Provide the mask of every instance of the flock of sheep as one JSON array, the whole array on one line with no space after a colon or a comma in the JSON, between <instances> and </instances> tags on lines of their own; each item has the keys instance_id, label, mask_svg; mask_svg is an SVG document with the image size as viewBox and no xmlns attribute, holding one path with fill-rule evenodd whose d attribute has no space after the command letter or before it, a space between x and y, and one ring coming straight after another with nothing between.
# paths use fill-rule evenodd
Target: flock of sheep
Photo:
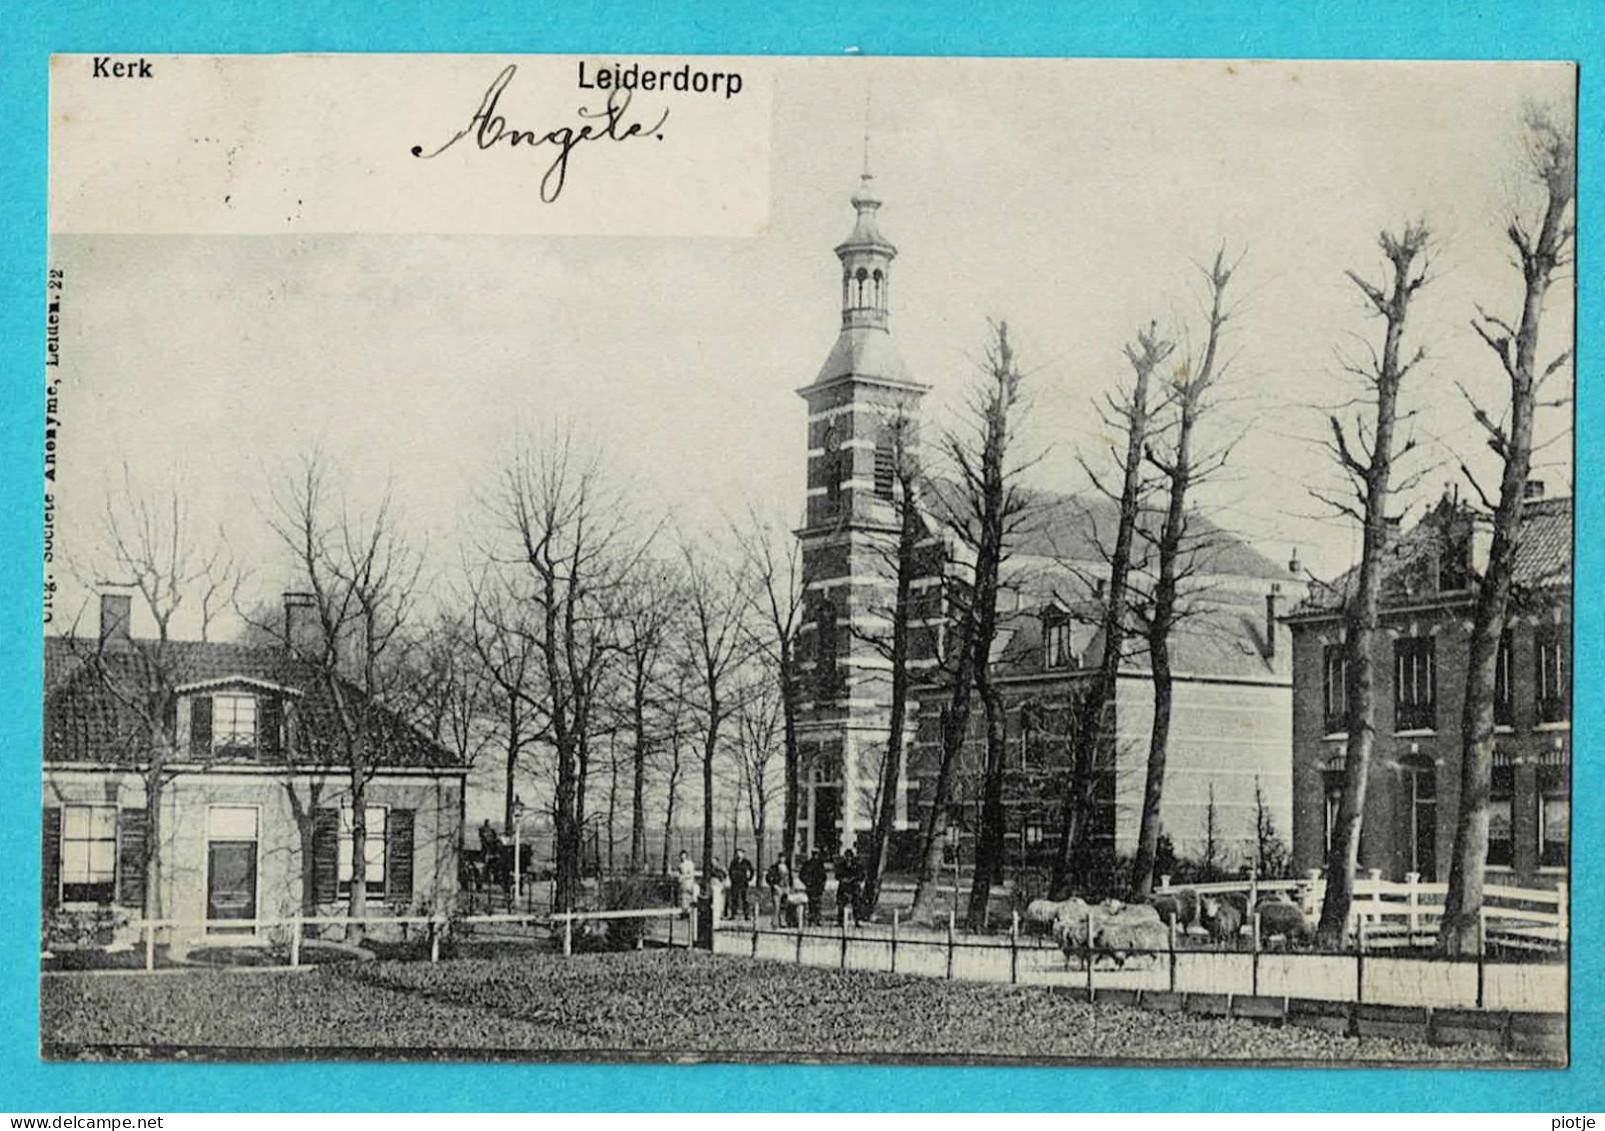
<instances>
[{"instance_id":1,"label":"flock of sheep","mask_svg":"<svg viewBox=\"0 0 1605 1131\"><path fill-rule=\"evenodd\" d=\"M1254 920L1248 911L1248 896L1243 892L1199 893L1189 888L1152 895L1145 903L1127 904L1113 899L1094 905L1074 896L1063 901L1035 900L1026 908L1025 921L1031 929L1050 932L1068 958L1092 953L1094 959L1106 957L1122 968L1130 960L1154 961L1171 946L1170 923L1174 922L1179 937L1200 932L1218 945L1236 946L1245 930L1252 933ZM1261 945L1279 941L1285 944L1307 943L1313 934L1313 923L1301 907L1281 891L1264 895L1256 905Z\"/></svg>"}]
</instances>

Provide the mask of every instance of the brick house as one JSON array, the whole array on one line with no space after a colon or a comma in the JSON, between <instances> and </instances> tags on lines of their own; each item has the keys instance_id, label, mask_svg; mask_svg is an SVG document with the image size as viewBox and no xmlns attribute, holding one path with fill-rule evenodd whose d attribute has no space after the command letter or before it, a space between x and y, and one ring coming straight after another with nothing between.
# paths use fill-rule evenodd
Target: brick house
<instances>
[{"instance_id":1,"label":"brick house","mask_svg":"<svg viewBox=\"0 0 1605 1131\"><path fill-rule=\"evenodd\" d=\"M1389 547L1382 588L1382 635L1377 646L1377 737L1362 827L1359 862L1393 880L1414 872L1430 882L1447 879L1460 789L1461 720L1476 574L1486 552L1487 527L1471 510L1447 495ZM1570 823L1571 567L1572 499L1543 497L1540 485L1531 484L1526 502L1511 610L1498 657L1488 876L1494 881L1548 887L1567 876ZM1341 610L1354 570L1319 587L1288 616L1294 651L1294 846L1296 863L1303 869L1323 868L1344 772L1346 689Z\"/></svg>"},{"instance_id":2,"label":"brick house","mask_svg":"<svg viewBox=\"0 0 1605 1131\"><path fill-rule=\"evenodd\" d=\"M1216 860L1223 867L1242 866L1254 856L1261 810L1284 842L1291 838L1291 658L1287 629L1278 622L1284 590L1299 591L1291 572L1194 515L1194 533L1210 530L1197 563L1208 575L1171 640L1174 685L1162 827L1180 857L1203 859L1212 829ZM1008 749L1005 786L1007 860L1031 866L1050 859L1057 847L1063 789L1069 772L1075 707L1089 687L1103 649L1096 593L1075 593L1082 580L1105 568L1088 531L1114 529L1114 509L1064 497L1039 496L1042 518L1010 558L1012 581L992 658L994 677L1006 697ZM1116 681L1112 721L1099 756L1094 842L1123 857L1136 850L1153 714L1153 685L1143 642L1133 635ZM911 815L923 815L940 753L941 688L929 683L916 690L909 764ZM963 856L978 825L985 727L977 702L957 774L953 799Z\"/></svg>"},{"instance_id":3,"label":"brick house","mask_svg":"<svg viewBox=\"0 0 1605 1131\"><path fill-rule=\"evenodd\" d=\"M139 918L147 904L146 842L150 829L147 786L154 733L176 736L176 750L165 762L158 820L160 890L151 905L165 918L197 922L179 936L231 931L217 920L268 919L301 913L343 914L353 873L349 774L319 740L332 709L318 680L283 647L138 638L129 634L130 598L103 594L99 635L45 638L43 899L47 922L107 910ZM366 787L366 873L370 915L449 906L457 889L465 768L458 759L388 712L380 711L375 769ZM287 632L308 609L292 596L286 598ZM146 705L165 714L166 727L152 727Z\"/></svg>"}]
</instances>

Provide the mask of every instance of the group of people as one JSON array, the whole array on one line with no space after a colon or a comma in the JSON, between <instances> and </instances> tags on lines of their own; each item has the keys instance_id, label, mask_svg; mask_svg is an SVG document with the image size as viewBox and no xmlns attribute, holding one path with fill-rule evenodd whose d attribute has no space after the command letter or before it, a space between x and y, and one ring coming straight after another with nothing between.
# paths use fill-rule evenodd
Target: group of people
<instances>
[{"instance_id":1,"label":"group of people","mask_svg":"<svg viewBox=\"0 0 1605 1131\"><path fill-rule=\"evenodd\" d=\"M713 859L708 881L708 893L712 901L715 922L726 917L749 919L754 915L751 890L757 871L742 849L737 848L727 869L719 859ZM683 849L679 855L677 870L679 889L679 905L682 913L688 915L702 891L696 864Z\"/></svg>"},{"instance_id":2,"label":"group of people","mask_svg":"<svg viewBox=\"0 0 1605 1131\"><path fill-rule=\"evenodd\" d=\"M847 850L831 865L822 851L817 849L809 855L800 856L796 867L792 868L782 859L777 859L766 872L765 883L769 890L776 925L820 925L822 921L826 887L832 870L837 883L835 898L835 920L840 925L846 925L849 916L856 916L864 878L863 868L852 849Z\"/></svg>"},{"instance_id":3,"label":"group of people","mask_svg":"<svg viewBox=\"0 0 1605 1131\"><path fill-rule=\"evenodd\" d=\"M835 917L837 924L846 925L849 915L856 916L864 878L864 869L851 848L831 864L823 852L817 849L809 855L799 855L795 869L783 859L774 860L762 878L769 893L771 911L776 925L821 925L826 891L832 871L836 880ZM707 882L716 922L726 917L751 920L757 911L752 891L756 868L738 847L728 868L715 858ZM680 851L677 871L680 910L687 916L703 892L697 866L686 851Z\"/></svg>"}]
</instances>

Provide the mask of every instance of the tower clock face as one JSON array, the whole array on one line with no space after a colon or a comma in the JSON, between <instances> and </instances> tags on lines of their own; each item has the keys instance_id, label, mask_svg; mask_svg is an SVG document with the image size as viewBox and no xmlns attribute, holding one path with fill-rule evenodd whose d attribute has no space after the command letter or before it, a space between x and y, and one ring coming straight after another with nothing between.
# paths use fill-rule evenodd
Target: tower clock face
<instances>
[{"instance_id":1,"label":"tower clock face","mask_svg":"<svg viewBox=\"0 0 1605 1131\"><path fill-rule=\"evenodd\" d=\"M824 436L824 448L827 453L834 454L840 450L841 444L841 438L835 422L827 425Z\"/></svg>"}]
</instances>

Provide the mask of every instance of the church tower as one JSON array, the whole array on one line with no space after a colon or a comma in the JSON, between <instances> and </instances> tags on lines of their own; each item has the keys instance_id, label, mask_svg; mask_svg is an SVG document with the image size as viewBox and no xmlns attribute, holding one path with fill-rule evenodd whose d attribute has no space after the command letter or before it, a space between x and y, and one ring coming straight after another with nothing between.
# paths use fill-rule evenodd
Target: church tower
<instances>
[{"instance_id":1,"label":"church tower","mask_svg":"<svg viewBox=\"0 0 1605 1131\"><path fill-rule=\"evenodd\" d=\"M894 546L898 527L894 426L903 430L906 445L916 444L919 404L928 387L911 379L888 330L891 267L898 250L878 230L879 199L867 169L851 201L857 218L849 237L834 249L841 264L841 328L835 344L814 381L798 391L808 409L806 518L799 532L804 582L804 618L798 649L803 686L798 723L804 780L799 816L799 847L835 854L868 833L889 724L890 665L870 638L885 630L894 590L889 547Z\"/></svg>"}]
</instances>

